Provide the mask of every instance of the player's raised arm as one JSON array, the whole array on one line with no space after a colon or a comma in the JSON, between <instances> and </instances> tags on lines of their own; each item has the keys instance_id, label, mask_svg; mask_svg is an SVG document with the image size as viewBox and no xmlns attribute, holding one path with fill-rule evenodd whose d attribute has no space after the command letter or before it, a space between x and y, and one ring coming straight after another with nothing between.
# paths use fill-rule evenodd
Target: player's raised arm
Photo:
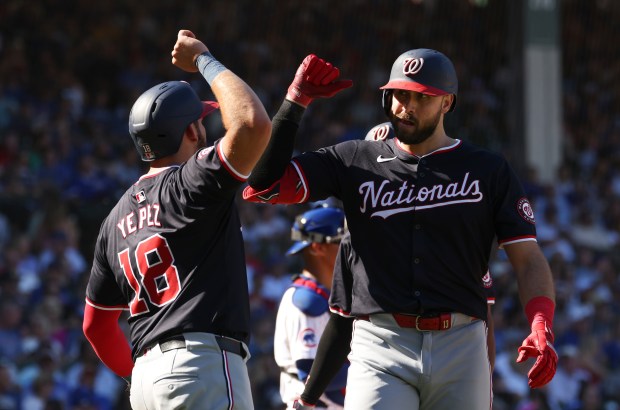
<instances>
[{"instance_id":1,"label":"player's raised arm","mask_svg":"<svg viewBox=\"0 0 620 410\"><path fill-rule=\"evenodd\" d=\"M249 185L244 192L244 199L257 202L288 203L300 202L295 196L295 187L298 181L290 163L294 147L295 137L306 107L316 98L329 98L341 91L352 86L352 80L339 80L340 71L330 63L311 53L301 63L289 88L284 101L273 120L272 136L268 146L248 181ZM282 184L276 184L279 180Z\"/></svg>"},{"instance_id":2,"label":"player's raised arm","mask_svg":"<svg viewBox=\"0 0 620 410\"><path fill-rule=\"evenodd\" d=\"M250 173L263 152L269 140L271 129L271 122L262 103L252 89L240 78L213 57L204 43L196 38L190 30L180 30L172 54L172 63L185 71L194 72L199 71L209 84L219 104L223 123L226 133L220 144L221 151L227 160L238 173L245 175Z\"/></svg>"}]
</instances>

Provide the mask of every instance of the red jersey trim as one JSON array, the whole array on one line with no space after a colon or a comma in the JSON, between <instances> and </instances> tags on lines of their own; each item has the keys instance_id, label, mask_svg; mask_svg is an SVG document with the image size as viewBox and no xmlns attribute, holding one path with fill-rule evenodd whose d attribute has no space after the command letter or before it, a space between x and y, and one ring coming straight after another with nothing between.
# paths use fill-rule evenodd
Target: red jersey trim
<instances>
[{"instance_id":1,"label":"red jersey trim","mask_svg":"<svg viewBox=\"0 0 620 410\"><path fill-rule=\"evenodd\" d=\"M299 201L299 203L304 203L307 201L309 194L307 178L306 178L300 165L294 160L292 160L291 163L298 175L298 176L303 188L303 196Z\"/></svg>"},{"instance_id":2,"label":"red jersey trim","mask_svg":"<svg viewBox=\"0 0 620 410\"><path fill-rule=\"evenodd\" d=\"M508 245L516 243L528 241L532 241L537 242L536 236L532 235L524 235L526 236L522 236L500 240L499 243L499 248L503 248L506 245Z\"/></svg>"},{"instance_id":3,"label":"red jersey trim","mask_svg":"<svg viewBox=\"0 0 620 410\"><path fill-rule=\"evenodd\" d=\"M129 310L129 309L128 305L110 306L101 305L94 302L86 298L85 300L87 304L95 308L102 310L110 311L123 310Z\"/></svg>"},{"instance_id":4,"label":"red jersey trim","mask_svg":"<svg viewBox=\"0 0 620 410\"><path fill-rule=\"evenodd\" d=\"M249 178L250 174L245 175L237 171L227 159L221 150L220 145L221 144L217 144L216 151L221 162L225 169L236 179L242 182L244 182Z\"/></svg>"},{"instance_id":5,"label":"red jersey trim","mask_svg":"<svg viewBox=\"0 0 620 410\"><path fill-rule=\"evenodd\" d=\"M418 155L407 150L402 146L402 142L396 137L395 138L396 142L396 146L402 151L420 158L427 157L432 155L445 153L457 149L462 143L461 139L456 139L454 144L446 147L439 148L424 155Z\"/></svg>"},{"instance_id":6,"label":"red jersey trim","mask_svg":"<svg viewBox=\"0 0 620 410\"><path fill-rule=\"evenodd\" d=\"M160 169L153 173L147 174L142 175L134 185L136 185L141 181L143 180L152 178L167 170L171 168L179 168L179 166L177 165L174 165L170 166L164 167Z\"/></svg>"},{"instance_id":7,"label":"red jersey trim","mask_svg":"<svg viewBox=\"0 0 620 410\"><path fill-rule=\"evenodd\" d=\"M339 308L334 306L330 306L329 308L330 312L346 318L352 318L355 316L351 316L350 312L347 312Z\"/></svg>"}]
</instances>

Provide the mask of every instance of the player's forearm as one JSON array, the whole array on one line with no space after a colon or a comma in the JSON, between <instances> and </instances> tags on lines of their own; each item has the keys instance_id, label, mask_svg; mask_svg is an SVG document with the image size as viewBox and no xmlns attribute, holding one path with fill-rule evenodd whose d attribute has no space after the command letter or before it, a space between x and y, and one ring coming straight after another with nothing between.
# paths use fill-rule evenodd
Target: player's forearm
<instances>
[{"instance_id":1,"label":"player's forearm","mask_svg":"<svg viewBox=\"0 0 620 410\"><path fill-rule=\"evenodd\" d=\"M198 57L196 61L198 69L209 84L220 106L220 110L226 134L221 143L224 154L231 162L236 170L244 174L249 174L260 157L268 143L271 131L271 121L263 105L257 95L244 81L231 71L227 69L209 53L205 52Z\"/></svg>"},{"instance_id":2,"label":"player's forearm","mask_svg":"<svg viewBox=\"0 0 620 410\"><path fill-rule=\"evenodd\" d=\"M555 295L551 271L545 257L536 243L532 242L524 242L524 243L509 245L505 249L515 271L518 283L520 299L523 306L526 306L529 301L536 297L543 296L555 301Z\"/></svg>"},{"instance_id":3,"label":"player's forearm","mask_svg":"<svg viewBox=\"0 0 620 410\"><path fill-rule=\"evenodd\" d=\"M347 356L350 351L350 344L352 336L352 332L353 320L341 317L332 313L320 341L315 359L303 392L300 396L305 403L315 404L320 396L326 389L330 382L341 369L346 360Z\"/></svg>"},{"instance_id":4,"label":"player's forearm","mask_svg":"<svg viewBox=\"0 0 620 410\"><path fill-rule=\"evenodd\" d=\"M520 298L523 306L526 306L529 301L536 297L546 297L555 302L555 294L553 285L552 274L544 258L532 257L528 264L517 270L516 274L518 282Z\"/></svg>"},{"instance_id":5,"label":"player's forearm","mask_svg":"<svg viewBox=\"0 0 620 410\"><path fill-rule=\"evenodd\" d=\"M261 191L270 187L281 178L291 159L294 149L296 135L301 121L306 109L286 99L282 104L279 110L273 118L271 138L267 147L248 180L248 184L257 191Z\"/></svg>"}]
</instances>

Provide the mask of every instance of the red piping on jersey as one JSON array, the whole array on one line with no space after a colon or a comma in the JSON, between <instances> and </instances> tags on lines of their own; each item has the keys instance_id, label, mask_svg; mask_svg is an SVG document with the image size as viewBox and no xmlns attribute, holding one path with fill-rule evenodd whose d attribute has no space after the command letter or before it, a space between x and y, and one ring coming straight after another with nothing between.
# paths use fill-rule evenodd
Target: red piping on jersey
<instances>
[{"instance_id":1,"label":"red piping on jersey","mask_svg":"<svg viewBox=\"0 0 620 410\"><path fill-rule=\"evenodd\" d=\"M522 235L524 236L519 236L505 239L498 241L499 245L502 246L506 244L509 244L524 241L529 241L531 240L536 241L536 236L532 235Z\"/></svg>"},{"instance_id":2,"label":"red piping on jersey","mask_svg":"<svg viewBox=\"0 0 620 410\"><path fill-rule=\"evenodd\" d=\"M245 182L250 175L244 175L239 172L233 168L232 164L230 164L224 155L221 151L220 144L217 144L216 151L219 159L221 163L231 176L241 182Z\"/></svg>"},{"instance_id":3,"label":"red piping on jersey","mask_svg":"<svg viewBox=\"0 0 620 410\"><path fill-rule=\"evenodd\" d=\"M457 139L454 144L446 147L439 148L426 154L422 155L418 155L407 150L401 145L402 143L396 136L395 138L396 142L396 146L402 151L408 154L413 155L420 158L425 157L432 155L446 153L454 150L458 148L462 143L462 141Z\"/></svg>"},{"instance_id":4,"label":"red piping on jersey","mask_svg":"<svg viewBox=\"0 0 620 410\"><path fill-rule=\"evenodd\" d=\"M110 311L115 310L128 310L130 306L126 305L122 305L108 306L98 304L90 300L89 298L85 298L86 303L91 306L98 309Z\"/></svg>"},{"instance_id":5,"label":"red piping on jersey","mask_svg":"<svg viewBox=\"0 0 620 410\"><path fill-rule=\"evenodd\" d=\"M149 179L154 177L167 170L174 167L179 169L179 165L171 165L173 166L168 166L160 169L152 173L149 173L141 176L138 180L134 185L136 185L141 181L145 179Z\"/></svg>"},{"instance_id":6,"label":"red piping on jersey","mask_svg":"<svg viewBox=\"0 0 620 410\"><path fill-rule=\"evenodd\" d=\"M330 306L329 308L331 312L339 315L346 318L351 318L354 317L350 315L350 312L347 312L337 307L334 307Z\"/></svg>"},{"instance_id":7,"label":"red piping on jersey","mask_svg":"<svg viewBox=\"0 0 620 410\"><path fill-rule=\"evenodd\" d=\"M316 293L323 297L324 299L328 300L329 296L325 290L318 286L316 282L312 280L306 279L302 277L297 277L293 282L294 285L303 286L308 288L312 290Z\"/></svg>"},{"instance_id":8,"label":"red piping on jersey","mask_svg":"<svg viewBox=\"0 0 620 410\"><path fill-rule=\"evenodd\" d=\"M300 199L298 203L304 203L308 200L309 194L309 187L308 183L307 178L304 173L302 168L298 162L294 160L290 161L293 165L298 174L301 184L302 182L304 192L304 196Z\"/></svg>"}]
</instances>

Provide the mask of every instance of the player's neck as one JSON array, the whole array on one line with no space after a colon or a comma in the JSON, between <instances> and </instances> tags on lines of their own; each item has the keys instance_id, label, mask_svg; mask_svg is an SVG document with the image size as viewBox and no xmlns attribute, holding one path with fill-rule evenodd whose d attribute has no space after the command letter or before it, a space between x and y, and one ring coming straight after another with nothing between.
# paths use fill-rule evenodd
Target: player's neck
<instances>
[{"instance_id":1,"label":"player's neck","mask_svg":"<svg viewBox=\"0 0 620 410\"><path fill-rule=\"evenodd\" d=\"M151 162L147 175L157 173L164 169L168 168L172 166L177 166L186 161L187 158L183 159L183 157L179 151L177 154L168 156L163 158L161 158Z\"/></svg>"},{"instance_id":2,"label":"player's neck","mask_svg":"<svg viewBox=\"0 0 620 410\"><path fill-rule=\"evenodd\" d=\"M302 275L310 278L316 281L323 286L329 289L331 288L331 280L326 280L326 277L318 272L314 271L317 274L311 273L311 271L306 268L302 270Z\"/></svg>"},{"instance_id":3,"label":"player's neck","mask_svg":"<svg viewBox=\"0 0 620 410\"><path fill-rule=\"evenodd\" d=\"M418 144L407 144L399 140L398 141L398 145L404 150L414 155L419 156L423 156L442 148L450 146L455 143L455 139L452 138L446 135L444 131L440 134L431 136L431 137L424 141Z\"/></svg>"}]
</instances>

